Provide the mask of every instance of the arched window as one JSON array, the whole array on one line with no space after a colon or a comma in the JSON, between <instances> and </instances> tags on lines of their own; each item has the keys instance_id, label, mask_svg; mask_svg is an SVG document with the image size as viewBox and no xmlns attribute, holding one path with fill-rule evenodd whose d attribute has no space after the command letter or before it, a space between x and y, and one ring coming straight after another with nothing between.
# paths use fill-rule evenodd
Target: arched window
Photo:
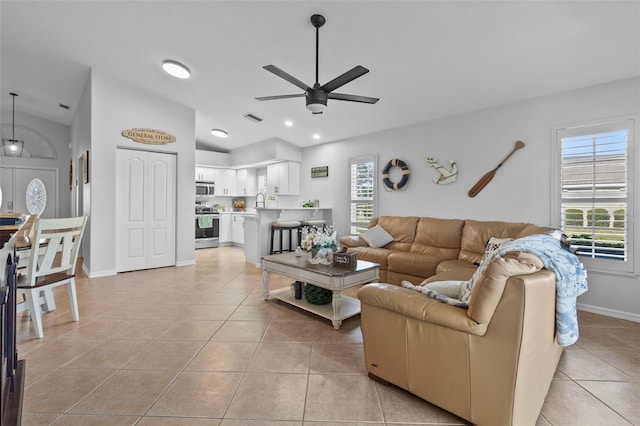
<instances>
[{"instance_id":1,"label":"arched window","mask_svg":"<svg viewBox=\"0 0 640 426\"><path fill-rule=\"evenodd\" d=\"M22 125L15 125L15 137L14 137L11 123L2 123L0 127L0 132L3 139L15 139L25 141L20 155L14 155L4 147L0 151L0 156L15 157L40 158L57 159L57 154L53 143L37 131Z\"/></svg>"}]
</instances>

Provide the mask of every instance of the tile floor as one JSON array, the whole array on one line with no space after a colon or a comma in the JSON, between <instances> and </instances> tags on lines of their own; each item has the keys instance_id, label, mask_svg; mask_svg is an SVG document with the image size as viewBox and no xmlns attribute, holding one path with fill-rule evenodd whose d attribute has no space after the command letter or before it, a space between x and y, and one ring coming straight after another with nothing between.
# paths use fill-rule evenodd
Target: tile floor
<instances>
[{"instance_id":1,"label":"tile floor","mask_svg":"<svg viewBox=\"0 0 640 426\"><path fill-rule=\"evenodd\" d=\"M383 386L366 378L358 316L346 321L338 332L327 321L274 301L263 302L260 269L245 263L241 250L229 247L196 251L197 266L158 269L95 279L80 278L77 282L81 321L72 323L64 290L56 291L57 310L45 315L45 338L36 340L27 316L21 316L18 325L19 357L27 360L26 392L24 396L23 425L299 425L391 425L408 424L451 425L468 423L393 386ZM580 311L580 342L565 350L537 425L640 425L640 324ZM287 285L287 278L274 278L272 286Z\"/></svg>"}]
</instances>

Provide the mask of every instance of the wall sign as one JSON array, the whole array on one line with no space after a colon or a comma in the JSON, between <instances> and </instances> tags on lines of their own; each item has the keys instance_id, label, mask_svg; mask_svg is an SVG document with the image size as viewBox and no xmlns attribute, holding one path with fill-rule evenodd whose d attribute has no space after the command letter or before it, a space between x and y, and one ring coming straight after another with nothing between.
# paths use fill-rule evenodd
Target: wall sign
<instances>
[{"instance_id":1,"label":"wall sign","mask_svg":"<svg viewBox=\"0 0 640 426\"><path fill-rule=\"evenodd\" d=\"M328 177L328 166L323 166L319 167L312 167L311 170L311 178Z\"/></svg>"},{"instance_id":2,"label":"wall sign","mask_svg":"<svg viewBox=\"0 0 640 426\"><path fill-rule=\"evenodd\" d=\"M170 134L163 131L153 129L137 128L122 131L122 136L130 139L136 142L147 144L156 145L161 145L169 143L172 143L176 141L176 137Z\"/></svg>"}]
</instances>

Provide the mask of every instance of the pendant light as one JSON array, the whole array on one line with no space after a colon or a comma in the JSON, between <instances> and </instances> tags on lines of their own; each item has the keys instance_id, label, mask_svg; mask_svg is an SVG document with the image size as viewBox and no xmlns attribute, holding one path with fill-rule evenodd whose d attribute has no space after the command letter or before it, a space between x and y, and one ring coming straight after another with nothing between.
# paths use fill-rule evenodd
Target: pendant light
<instances>
[{"instance_id":1,"label":"pendant light","mask_svg":"<svg viewBox=\"0 0 640 426\"><path fill-rule=\"evenodd\" d=\"M24 145L24 141L15 139L15 97L18 96L16 93L9 93L13 98L12 123L12 136L10 139L2 138L4 153L5 156L17 157L21 157Z\"/></svg>"}]
</instances>

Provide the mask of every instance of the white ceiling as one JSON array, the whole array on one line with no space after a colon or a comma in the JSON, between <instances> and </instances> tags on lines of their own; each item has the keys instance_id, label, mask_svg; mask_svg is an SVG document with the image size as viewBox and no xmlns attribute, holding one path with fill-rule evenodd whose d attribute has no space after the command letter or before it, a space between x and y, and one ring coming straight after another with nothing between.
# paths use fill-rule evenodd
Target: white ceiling
<instances>
[{"instance_id":1,"label":"white ceiling","mask_svg":"<svg viewBox=\"0 0 640 426\"><path fill-rule=\"evenodd\" d=\"M16 109L69 125L90 68L195 109L197 146L224 151L275 137L304 147L511 102L640 75L640 2L524 1L192 1L0 1L1 35L0 101L4 110L11 107L9 92L17 91ZM304 98L259 102L254 97L302 92L294 86L261 68L272 63L311 86L315 78L315 31L308 19L313 13L323 14L328 22L320 29L320 84L324 83L359 64L371 72L340 88L339 92L381 98L375 105L330 100L324 115L313 115L305 109ZM164 73L160 66L163 59L179 60L191 69L192 78L178 81ZM210 135L211 128L227 129L231 136L223 140ZM258 125L242 117L248 112L265 119ZM286 118L295 122L291 129L282 125ZM58 102L70 105L70 110L59 109ZM311 139L313 132L322 135L320 140Z\"/></svg>"}]
</instances>

